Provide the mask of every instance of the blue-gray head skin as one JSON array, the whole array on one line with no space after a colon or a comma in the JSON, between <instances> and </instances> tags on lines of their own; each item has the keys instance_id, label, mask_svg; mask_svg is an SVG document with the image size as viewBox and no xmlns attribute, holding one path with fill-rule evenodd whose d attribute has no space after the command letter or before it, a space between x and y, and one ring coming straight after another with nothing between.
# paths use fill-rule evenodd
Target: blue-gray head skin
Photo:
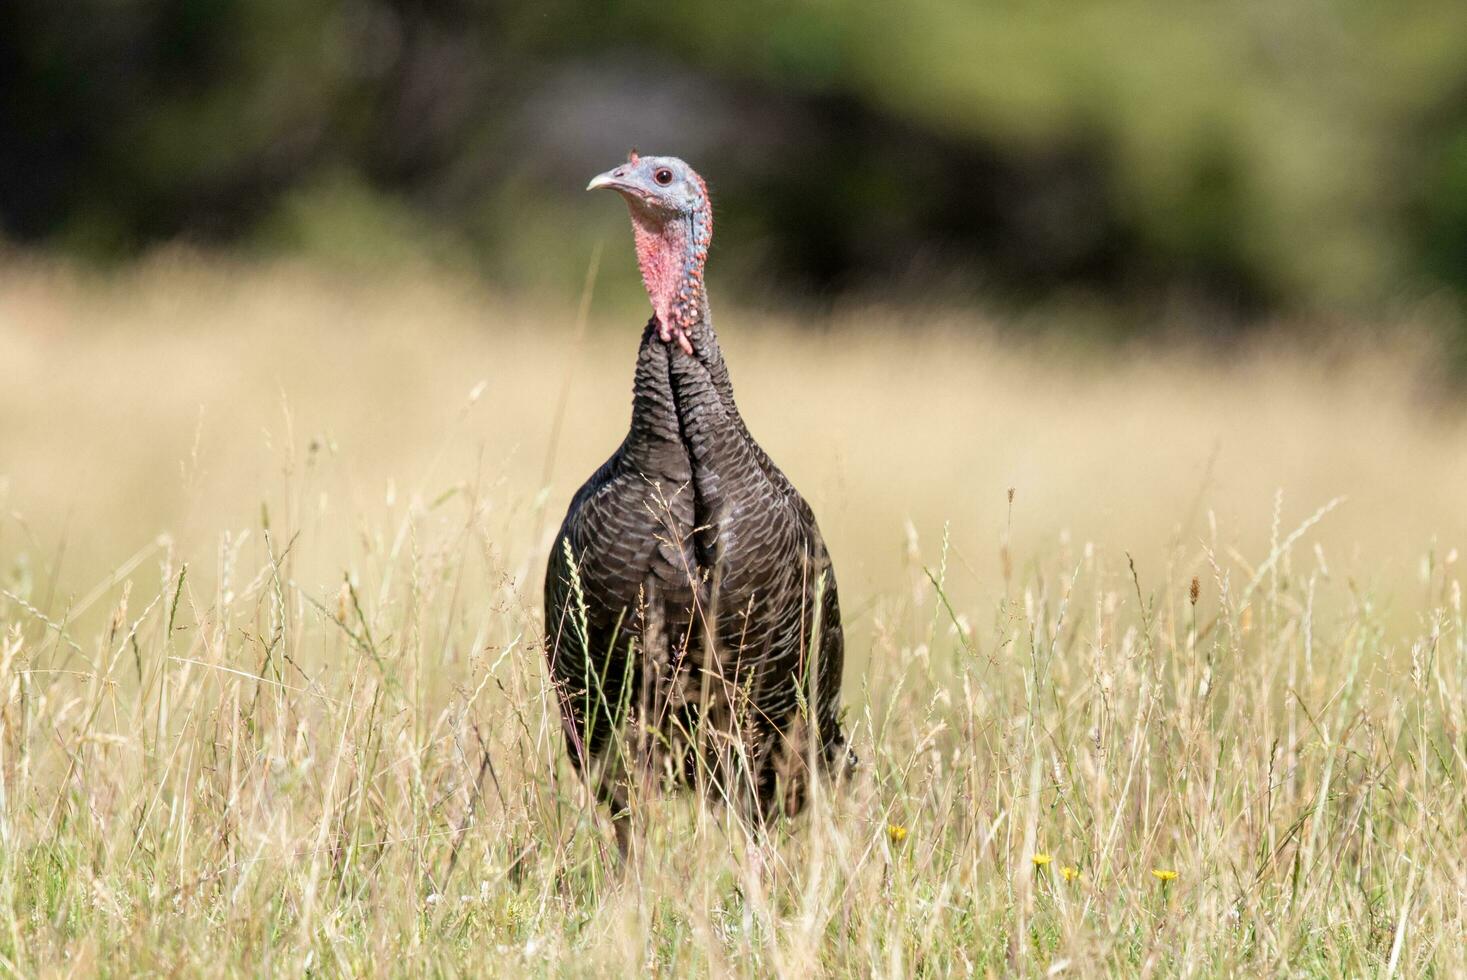
<instances>
[{"instance_id":1,"label":"blue-gray head skin","mask_svg":"<svg viewBox=\"0 0 1467 980\"><path fill-rule=\"evenodd\" d=\"M632 221L638 261L645 286L659 324L659 335L664 342L676 341L685 352L692 353L689 331L708 314L703 271L712 234L712 209L704 180L680 158L663 156L640 156L633 150L626 163L593 178L586 189L612 188L627 201Z\"/></svg>"}]
</instances>

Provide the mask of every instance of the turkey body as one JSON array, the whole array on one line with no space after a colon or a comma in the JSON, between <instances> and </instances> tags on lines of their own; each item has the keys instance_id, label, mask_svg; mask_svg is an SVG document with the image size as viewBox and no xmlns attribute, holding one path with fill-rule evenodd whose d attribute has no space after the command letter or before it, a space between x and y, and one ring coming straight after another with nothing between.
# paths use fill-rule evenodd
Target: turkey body
<instances>
[{"instance_id":1,"label":"turkey body","mask_svg":"<svg viewBox=\"0 0 1467 980\"><path fill-rule=\"evenodd\" d=\"M728 373L705 307L685 333L691 352L659 336L657 316L643 332L636 362L631 426L619 448L575 494L552 548L545 584L546 650L571 760L616 815L624 811L637 780L692 784L761 818L802 807L811 767L824 771L849 757L837 717L844 645L836 583L825 545L809 505L751 437L735 404Z\"/></svg>"}]
</instances>

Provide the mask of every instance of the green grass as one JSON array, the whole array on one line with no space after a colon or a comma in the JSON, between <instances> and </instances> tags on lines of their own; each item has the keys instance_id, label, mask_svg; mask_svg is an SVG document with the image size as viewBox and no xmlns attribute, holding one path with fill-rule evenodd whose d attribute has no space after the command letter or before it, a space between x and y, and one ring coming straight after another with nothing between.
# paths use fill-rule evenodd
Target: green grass
<instances>
[{"instance_id":1,"label":"green grass","mask_svg":"<svg viewBox=\"0 0 1467 980\"><path fill-rule=\"evenodd\" d=\"M1460 595L1451 566L1433 568L1412 609L1416 629L1388 630L1374 597L1281 545L1250 574L1206 545L1179 547L1168 566L1135 574L1124 555L1036 555L996 609L952 610L941 600L943 554L913 556L908 593L877 604L848 694L860 772L762 842L726 814L679 796L639 800L649 832L640 863L620 870L608 829L565 764L539 655L537 609L497 567L489 501L465 494L456 505L410 508L380 539L395 541L335 594L299 584L290 573L303 539L290 532L221 541L217 589L203 591L165 551L99 599L113 614L35 610L9 589L4 600L4 804L0 962L15 973L76 972L574 973L905 974L1040 972L1064 964L1081 973L1454 973L1462 969L1462 710L1467 664ZM85 636L65 621L102 620Z\"/></svg>"},{"instance_id":2,"label":"green grass","mask_svg":"<svg viewBox=\"0 0 1467 980\"><path fill-rule=\"evenodd\" d=\"M570 316L489 307L480 296L413 283L331 285L292 269L207 271L180 266L81 285L50 269L7 281L19 319L0 323L0 348L19 383L0 388L0 443L11 449L0 498L0 972L20 974L919 975L1457 975L1465 972L1467 650L1459 581L1461 410L1446 403L1424 413L1406 378L1376 360L1323 377L1289 354L1225 366L1131 354L1081 370L1040 352L901 331L885 318L848 328L841 343L721 321L750 424L816 504L840 573L849 639L847 722L862 768L764 841L688 796L639 798L641 861L621 870L610 829L566 764L542 661L538 580L564 500L623 427L630 332L599 332L567 357ZM560 462L543 453L558 370L574 377Z\"/></svg>"}]
</instances>

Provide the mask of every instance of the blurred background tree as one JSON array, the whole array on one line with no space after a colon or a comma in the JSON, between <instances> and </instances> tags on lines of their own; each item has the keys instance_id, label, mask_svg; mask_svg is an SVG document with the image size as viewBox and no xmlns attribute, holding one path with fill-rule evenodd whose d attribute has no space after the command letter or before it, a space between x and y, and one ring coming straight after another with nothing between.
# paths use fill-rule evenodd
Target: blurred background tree
<instances>
[{"instance_id":1,"label":"blurred background tree","mask_svg":"<svg viewBox=\"0 0 1467 980\"><path fill-rule=\"evenodd\" d=\"M0 7L0 238L19 249L52 249L109 262L173 241L256 251L303 251L352 263L417 258L467 265L507 289L575 289L596 240L625 233L621 214L579 198L586 179L636 147L684 156L709 177L721 223L714 272L752 302L825 304L840 298L948 297L1012 311L1057 305L1101 313L1067 321L1126 332L1161 323L1220 333L1263 319L1323 313L1377 318L1426 301L1461 333L1467 285L1467 5L1458 0L1312 0L1178 5L1164 0L904 0L761 0L739 4L555 0L6 0Z\"/></svg>"}]
</instances>

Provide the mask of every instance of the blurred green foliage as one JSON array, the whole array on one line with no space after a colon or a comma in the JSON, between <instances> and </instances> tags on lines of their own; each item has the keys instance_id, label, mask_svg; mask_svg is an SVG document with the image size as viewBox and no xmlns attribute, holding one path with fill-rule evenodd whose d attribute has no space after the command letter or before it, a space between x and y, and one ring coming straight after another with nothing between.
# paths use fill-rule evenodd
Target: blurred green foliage
<instances>
[{"instance_id":1,"label":"blurred green foliage","mask_svg":"<svg viewBox=\"0 0 1467 980\"><path fill-rule=\"evenodd\" d=\"M718 199L722 275L789 295L878 294L942 286L1019 304L1069 297L1118 305L1196 303L1236 321L1306 309L1373 313L1430 295L1467 296L1467 4L1459 0L1263 0L1181 5L1163 0L830 0L739 3L430 0L5 0L0 18L0 236L19 244L115 259L170 239L316 251L350 261L462 255L505 283L563 287L577 280L594 239L610 233L609 211L575 199L586 178L632 146L686 156L708 176Z\"/></svg>"}]
</instances>

